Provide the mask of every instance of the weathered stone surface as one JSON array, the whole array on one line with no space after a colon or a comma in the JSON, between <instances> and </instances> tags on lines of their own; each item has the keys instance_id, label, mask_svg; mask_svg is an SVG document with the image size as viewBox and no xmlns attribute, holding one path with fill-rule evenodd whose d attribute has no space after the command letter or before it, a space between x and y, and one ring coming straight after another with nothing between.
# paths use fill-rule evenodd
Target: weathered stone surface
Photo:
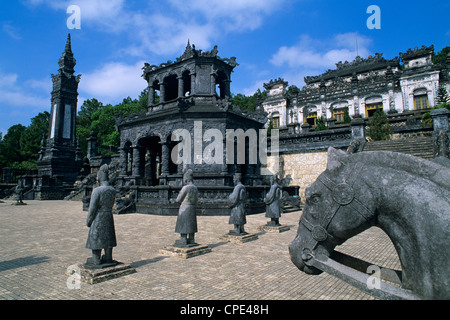
<instances>
[{"instance_id":1,"label":"weathered stone surface","mask_svg":"<svg viewBox=\"0 0 450 320\"><path fill-rule=\"evenodd\" d=\"M109 264L112 263L112 248L117 246L114 222L112 211L116 192L113 186L109 186L108 165L103 165L99 170L97 174L97 180L100 185L94 189L90 201L89 211L86 220L86 224L89 229L88 237L86 243L86 248L92 250L92 257L88 264L100 265L105 263ZM100 256L103 249L104 251L104 256Z\"/></svg>"},{"instance_id":2,"label":"weathered stone surface","mask_svg":"<svg viewBox=\"0 0 450 320\"><path fill-rule=\"evenodd\" d=\"M207 245L192 244L190 245L180 245L174 244L176 245L171 245L167 246L162 249L158 250L162 254L176 257L186 259L211 252L213 250Z\"/></svg>"},{"instance_id":3,"label":"weathered stone surface","mask_svg":"<svg viewBox=\"0 0 450 320\"><path fill-rule=\"evenodd\" d=\"M345 152L329 148L327 169L305 192L305 205L299 225L297 236L289 246L292 261L301 270L309 274L317 274L334 264L327 258L332 256L334 248L350 238L372 226L378 226L389 236L397 250L402 266L402 289L407 290L391 298L400 298L419 297L423 299L450 299L450 255L447 245L450 240L450 170L445 166L421 158L394 152L362 152L350 155ZM367 289L364 283L358 282L357 277L344 279L345 282L351 278L350 284L359 283L361 289ZM343 265L340 275L349 274ZM382 292L381 297L386 298L386 292Z\"/></svg>"},{"instance_id":4,"label":"weathered stone surface","mask_svg":"<svg viewBox=\"0 0 450 320\"><path fill-rule=\"evenodd\" d=\"M251 241L257 240L258 238L259 237L255 234L245 233L247 232L238 234L233 231L235 230L230 230L230 232L220 237L220 239L226 240L233 243L245 243Z\"/></svg>"},{"instance_id":5,"label":"weathered stone surface","mask_svg":"<svg viewBox=\"0 0 450 320\"><path fill-rule=\"evenodd\" d=\"M313 183L322 172L326 169L327 161L327 154L326 150L304 150L303 152L280 154L279 158L272 156L268 156L268 168L275 168L275 162L280 162L280 179L286 179L289 183L289 185L295 185L300 187L299 195L303 200L306 187Z\"/></svg>"},{"instance_id":6,"label":"weathered stone surface","mask_svg":"<svg viewBox=\"0 0 450 320\"><path fill-rule=\"evenodd\" d=\"M118 262L111 266L105 265L101 267L93 267L92 265L80 264L77 265L78 269L77 272L80 271L80 280L85 283L91 284L95 284L127 275L137 272L130 264ZM66 276L72 276L73 274L66 271Z\"/></svg>"},{"instance_id":7,"label":"weathered stone surface","mask_svg":"<svg viewBox=\"0 0 450 320\"><path fill-rule=\"evenodd\" d=\"M259 227L259 229L260 231L272 233L279 233L284 232L290 230L290 227L285 225L272 226L270 225L263 225Z\"/></svg>"},{"instance_id":8,"label":"weathered stone surface","mask_svg":"<svg viewBox=\"0 0 450 320\"><path fill-rule=\"evenodd\" d=\"M248 148L244 145L245 151L235 146L242 145L238 136L249 134L248 143L256 147L260 132L267 120L265 111L260 108L254 111L243 111L232 105L230 87L232 70L238 65L235 58L223 59L218 56L216 46L211 52L203 52L188 44L184 53L175 63L169 62L158 65L145 64L142 75L148 84L149 91L148 112L123 116L116 119L117 127L121 137L120 146L120 174L117 181L120 186L132 185L136 187L136 211L143 213L173 215L177 207L173 205L182 185L182 174L191 168L195 177L195 183L199 190L199 198L197 210L206 215L230 215L231 209L228 203L228 198L232 191L234 173L242 173L242 184L248 186L262 186L262 177L260 171L260 161L250 163ZM264 207L263 199L258 192L249 192L248 214L262 212ZM228 138L230 131L235 133L230 140L233 144L233 155L227 154ZM211 141L203 139L207 132L214 132ZM243 163L238 161L243 154L246 158ZM213 146L211 153L205 152L206 148ZM155 99L158 90L160 99L157 103Z\"/></svg>"}]
</instances>

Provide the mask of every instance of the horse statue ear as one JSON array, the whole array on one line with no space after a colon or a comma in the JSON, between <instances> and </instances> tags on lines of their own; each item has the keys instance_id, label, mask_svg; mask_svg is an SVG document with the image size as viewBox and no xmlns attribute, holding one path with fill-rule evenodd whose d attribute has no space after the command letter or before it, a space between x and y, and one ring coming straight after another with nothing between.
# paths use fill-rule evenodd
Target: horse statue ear
<instances>
[{"instance_id":1,"label":"horse statue ear","mask_svg":"<svg viewBox=\"0 0 450 320\"><path fill-rule=\"evenodd\" d=\"M347 159L348 155L347 153L341 150L333 148L334 147L329 147L328 151L327 166L327 170L331 170L339 168L343 163Z\"/></svg>"}]
</instances>

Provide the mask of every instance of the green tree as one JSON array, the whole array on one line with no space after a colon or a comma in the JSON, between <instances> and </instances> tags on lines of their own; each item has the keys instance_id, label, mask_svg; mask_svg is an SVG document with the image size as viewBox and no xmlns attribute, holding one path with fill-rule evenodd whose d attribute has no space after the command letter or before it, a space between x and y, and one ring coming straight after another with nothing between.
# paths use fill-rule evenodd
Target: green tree
<instances>
[{"instance_id":1,"label":"green tree","mask_svg":"<svg viewBox=\"0 0 450 320\"><path fill-rule=\"evenodd\" d=\"M147 88L142 91L141 92L138 98L139 109L143 111L147 110L148 100L148 88ZM156 95L155 99L155 103L159 103L159 96Z\"/></svg>"},{"instance_id":2,"label":"green tree","mask_svg":"<svg viewBox=\"0 0 450 320\"><path fill-rule=\"evenodd\" d=\"M448 93L446 89L443 85L440 85L438 89L437 98L437 102L438 104L433 108L431 110L442 108L447 108L450 112L450 98ZM431 111L424 113L421 118L422 120L423 125L429 125L431 126L433 122L432 119L431 115Z\"/></svg>"},{"instance_id":3,"label":"green tree","mask_svg":"<svg viewBox=\"0 0 450 320\"><path fill-rule=\"evenodd\" d=\"M239 107L242 110L256 111L256 107L259 102L267 97L267 93L264 89L263 93L259 88L253 95L249 96L240 93L236 94L237 95L232 94L231 101L232 104Z\"/></svg>"},{"instance_id":4,"label":"green tree","mask_svg":"<svg viewBox=\"0 0 450 320\"><path fill-rule=\"evenodd\" d=\"M440 85L438 89L437 96L437 103L438 105L442 104L446 104L450 103L450 97L446 89L443 85Z\"/></svg>"},{"instance_id":5,"label":"green tree","mask_svg":"<svg viewBox=\"0 0 450 320\"><path fill-rule=\"evenodd\" d=\"M343 121L342 123L346 124L351 122L352 119L351 118L349 114L349 111L347 106L345 109L344 107L344 116Z\"/></svg>"},{"instance_id":6,"label":"green tree","mask_svg":"<svg viewBox=\"0 0 450 320\"><path fill-rule=\"evenodd\" d=\"M17 124L10 127L0 143L0 167L9 167L19 164L25 160L21 152L21 137L23 133L27 128L21 124Z\"/></svg>"},{"instance_id":7,"label":"green tree","mask_svg":"<svg viewBox=\"0 0 450 320\"><path fill-rule=\"evenodd\" d=\"M92 131L97 135L97 142L99 146L114 146L118 147L120 143L120 135L116 128L116 116L143 112L147 110L148 94L147 90L143 90L139 96L139 98L134 100L130 97L124 98L121 103L114 106L110 104L106 105L96 99L86 100L83 104L77 118L77 132L80 138L80 142L83 154L86 155L87 151L87 139ZM100 153L108 154L108 152L100 148Z\"/></svg>"},{"instance_id":8,"label":"green tree","mask_svg":"<svg viewBox=\"0 0 450 320\"><path fill-rule=\"evenodd\" d=\"M322 117L318 117L316 120L316 125L314 129L314 131L319 131L328 130L329 128L326 124L325 119Z\"/></svg>"},{"instance_id":9,"label":"green tree","mask_svg":"<svg viewBox=\"0 0 450 320\"><path fill-rule=\"evenodd\" d=\"M94 112L102 108L103 107L103 103L99 101L95 98L91 98L93 99L89 99L85 100L81 106L77 116L77 124L81 127L89 127L92 121L92 116Z\"/></svg>"},{"instance_id":10,"label":"green tree","mask_svg":"<svg viewBox=\"0 0 450 320\"><path fill-rule=\"evenodd\" d=\"M267 136L270 136L271 134L271 132L273 128L273 121L270 117L267 130Z\"/></svg>"},{"instance_id":11,"label":"green tree","mask_svg":"<svg viewBox=\"0 0 450 320\"><path fill-rule=\"evenodd\" d=\"M382 110L377 107L375 112L369 120L368 125L368 134L372 140L376 141L383 140L389 140L392 132L391 125L390 127L389 121L386 115Z\"/></svg>"},{"instance_id":12,"label":"green tree","mask_svg":"<svg viewBox=\"0 0 450 320\"><path fill-rule=\"evenodd\" d=\"M27 163L26 164L22 163L25 166L29 168L33 168L37 169L36 161L38 157L38 153L41 148L42 138L47 136L48 132L49 126L50 113L46 111L40 113L36 116L31 119L31 123L24 131L21 135L20 140L21 152L24 159Z\"/></svg>"},{"instance_id":13,"label":"green tree","mask_svg":"<svg viewBox=\"0 0 450 320\"><path fill-rule=\"evenodd\" d=\"M286 94L289 95L296 95L300 90L297 86L293 85L292 85L288 87Z\"/></svg>"},{"instance_id":14,"label":"green tree","mask_svg":"<svg viewBox=\"0 0 450 320\"><path fill-rule=\"evenodd\" d=\"M446 64L446 60L448 55L450 52L450 46L446 46L448 47L444 47L439 53L433 53L432 60L433 63L435 64L439 64L443 65Z\"/></svg>"},{"instance_id":15,"label":"green tree","mask_svg":"<svg viewBox=\"0 0 450 320\"><path fill-rule=\"evenodd\" d=\"M88 139L92 130L92 116L95 112L103 107L103 103L94 98L85 100L81 106L77 116L76 122L76 129L77 133L80 143L80 147L82 151L85 157L87 153L87 137Z\"/></svg>"},{"instance_id":16,"label":"green tree","mask_svg":"<svg viewBox=\"0 0 450 320\"><path fill-rule=\"evenodd\" d=\"M255 96L246 96L240 93L236 95L232 95L231 101L233 105L237 106L242 110L247 110L254 111L256 108L256 100Z\"/></svg>"}]
</instances>

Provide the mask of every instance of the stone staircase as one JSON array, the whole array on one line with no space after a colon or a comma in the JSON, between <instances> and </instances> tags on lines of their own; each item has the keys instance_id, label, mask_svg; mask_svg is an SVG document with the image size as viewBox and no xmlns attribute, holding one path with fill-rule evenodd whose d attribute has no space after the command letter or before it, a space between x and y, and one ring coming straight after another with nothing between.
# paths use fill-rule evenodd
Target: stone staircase
<instances>
[{"instance_id":1,"label":"stone staircase","mask_svg":"<svg viewBox=\"0 0 450 320\"><path fill-rule=\"evenodd\" d=\"M415 138L403 139L395 140L379 141L367 142L364 147L363 151L391 151L403 153L430 160L434 158L433 144L432 137L417 137Z\"/></svg>"}]
</instances>

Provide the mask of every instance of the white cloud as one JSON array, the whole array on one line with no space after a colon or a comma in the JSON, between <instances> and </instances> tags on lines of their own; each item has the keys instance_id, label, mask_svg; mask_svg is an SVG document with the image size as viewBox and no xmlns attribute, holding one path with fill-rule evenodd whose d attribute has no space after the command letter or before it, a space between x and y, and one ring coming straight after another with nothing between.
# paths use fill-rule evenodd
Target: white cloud
<instances>
[{"instance_id":1,"label":"white cloud","mask_svg":"<svg viewBox=\"0 0 450 320\"><path fill-rule=\"evenodd\" d=\"M242 90L245 95L252 95L258 89L264 90L263 83L268 83L271 79L280 77L289 82L289 85L295 85L301 88L304 84L304 77L321 74L328 69L335 69L335 64L341 61L353 61L358 54L363 57L367 57L370 53L370 48L372 40L355 32L332 35L329 39L315 39L306 34L300 36L298 42L291 46L281 46L269 61L274 68L271 70L266 70L264 74L254 74L253 78L258 80L254 81L252 85ZM267 80L269 74L276 75ZM356 40L358 43L358 51L356 48Z\"/></svg>"},{"instance_id":2,"label":"white cloud","mask_svg":"<svg viewBox=\"0 0 450 320\"><path fill-rule=\"evenodd\" d=\"M103 32L126 32L130 40L122 52L135 56L144 56L150 53L158 55L167 55L177 53L186 45L188 39L198 47L207 51L213 41L229 32L242 32L254 30L260 27L266 17L273 14L292 0L184 0L148 1L137 10L126 4L124 0L26 0L28 6L46 5L56 10L66 10L69 5L78 5L81 10L81 28L93 26L100 26Z\"/></svg>"},{"instance_id":3,"label":"white cloud","mask_svg":"<svg viewBox=\"0 0 450 320\"><path fill-rule=\"evenodd\" d=\"M136 56L144 56L149 52L159 55L169 55L175 53L180 53L186 46L188 39L199 48L207 48L211 46L211 38L215 35L217 30L213 25L207 24L202 25L183 20L178 20L177 17L165 15L158 13L148 16L139 13L133 17L134 32L129 35L133 38L133 44L124 49L124 52Z\"/></svg>"},{"instance_id":4,"label":"white cloud","mask_svg":"<svg viewBox=\"0 0 450 320\"><path fill-rule=\"evenodd\" d=\"M371 39L357 33L347 33L334 35L331 39L323 40L317 40L313 39L308 35L302 35L299 42L292 46L286 46L280 47L278 51L273 55L270 61L273 65L278 66L288 65L289 67L296 68L304 67L305 68L333 68L336 63L340 61L352 61L358 54L363 57L368 55L370 51L369 46L373 43Z\"/></svg>"},{"instance_id":5,"label":"white cloud","mask_svg":"<svg viewBox=\"0 0 450 320\"><path fill-rule=\"evenodd\" d=\"M114 104L122 101L122 99L128 96L134 99L138 97L141 92L145 88L147 84L141 76L144 62L140 61L134 65L129 65L122 63L107 63L100 69L95 70L89 73L83 73L79 86L79 91L81 96L94 97L101 101L105 104L109 103ZM82 103L81 98L78 102Z\"/></svg>"},{"instance_id":6,"label":"white cloud","mask_svg":"<svg viewBox=\"0 0 450 320\"><path fill-rule=\"evenodd\" d=\"M237 31L242 31L253 30L260 27L265 16L272 14L279 9L283 7L287 0L229 0L225 1L221 0L192 0L188 1L182 0L169 0L173 5L189 15L200 15L202 19L215 24L226 26L228 30Z\"/></svg>"},{"instance_id":7,"label":"white cloud","mask_svg":"<svg viewBox=\"0 0 450 320\"><path fill-rule=\"evenodd\" d=\"M34 89L39 90L44 93L45 91L49 96L52 90L52 81L50 77L46 77L48 78L37 80L39 79L34 79L26 80L25 82L25 86L29 88L33 88Z\"/></svg>"},{"instance_id":8,"label":"white cloud","mask_svg":"<svg viewBox=\"0 0 450 320\"><path fill-rule=\"evenodd\" d=\"M3 22L2 27L3 33L4 31L7 35L16 40L18 40L22 39L22 38L19 31L17 27L12 24L11 22L7 21L8 22Z\"/></svg>"},{"instance_id":9,"label":"white cloud","mask_svg":"<svg viewBox=\"0 0 450 320\"><path fill-rule=\"evenodd\" d=\"M263 85L264 83L268 83L270 80L271 79L266 79L264 80L259 80L255 81L252 85L248 87L243 89L241 93L247 96L251 96L256 93L258 89L263 90Z\"/></svg>"},{"instance_id":10,"label":"white cloud","mask_svg":"<svg viewBox=\"0 0 450 320\"><path fill-rule=\"evenodd\" d=\"M29 90L26 90L27 86L19 82L18 81L18 75L14 73L12 74L5 74L0 71L0 103L6 103L11 106L32 108L40 108L44 107L49 104L49 99L42 98L40 95L33 93ZM11 109L10 112L14 112Z\"/></svg>"},{"instance_id":11,"label":"white cloud","mask_svg":"<svg viewBox=\"0 0 450 320\"><path fill-rule=\"evenodd\" d=\"M29 86L30 83L38 83L40 80L29 80L24 82L20 81L18 75L14 73L3 73L0 69L0 107L0 117L2 120L2 127L0 131L5 135L8 129L4 127L20 123L24 125L29 125L30 119L38 113L50 108L50 92L42 93L42 88Z\"/></svg>"},{"instance_id":12,"label":"white cloud","mask_svg":"<svg viewBox=\"0 0 450 320\"><path fill-rule=\"evenodd\" d=\"M0 88L7 88L12 87L16 84L18 76L17 74L6 74L0 73Z\"/></svg>"},{"instance_id":13,"label":"white cloud","mask_svg":"<svg viewBox=\"0 0 450 320\"><path fill-rule=\"evenodd\" d=\"M123 12L124 0L26 0L25 4L29 6L35 6L44 4L54 9L60 9L65 10L71 5L75 5L79 6L81 10L81 14L83 19L92 20L96 19L103 18L109 19L115 17L119 14Z\"/></svg>"},{"instance_id":14,"label":"white cloud","mask_svg":"<svg viewBox=\"0 0 450 320\"><path fill-rule=\"evenodd\" d=\"M80 7L81 22L81 26L83 29L84 23L92 24L103 27L106 30L116 32L114 31L123 30L130 20L127 12L124 9L125 0L27 0L25 3L29 6L46 5L53 9L66 11L70 5L76 5Z\"/></svg>"}]
</instances>

